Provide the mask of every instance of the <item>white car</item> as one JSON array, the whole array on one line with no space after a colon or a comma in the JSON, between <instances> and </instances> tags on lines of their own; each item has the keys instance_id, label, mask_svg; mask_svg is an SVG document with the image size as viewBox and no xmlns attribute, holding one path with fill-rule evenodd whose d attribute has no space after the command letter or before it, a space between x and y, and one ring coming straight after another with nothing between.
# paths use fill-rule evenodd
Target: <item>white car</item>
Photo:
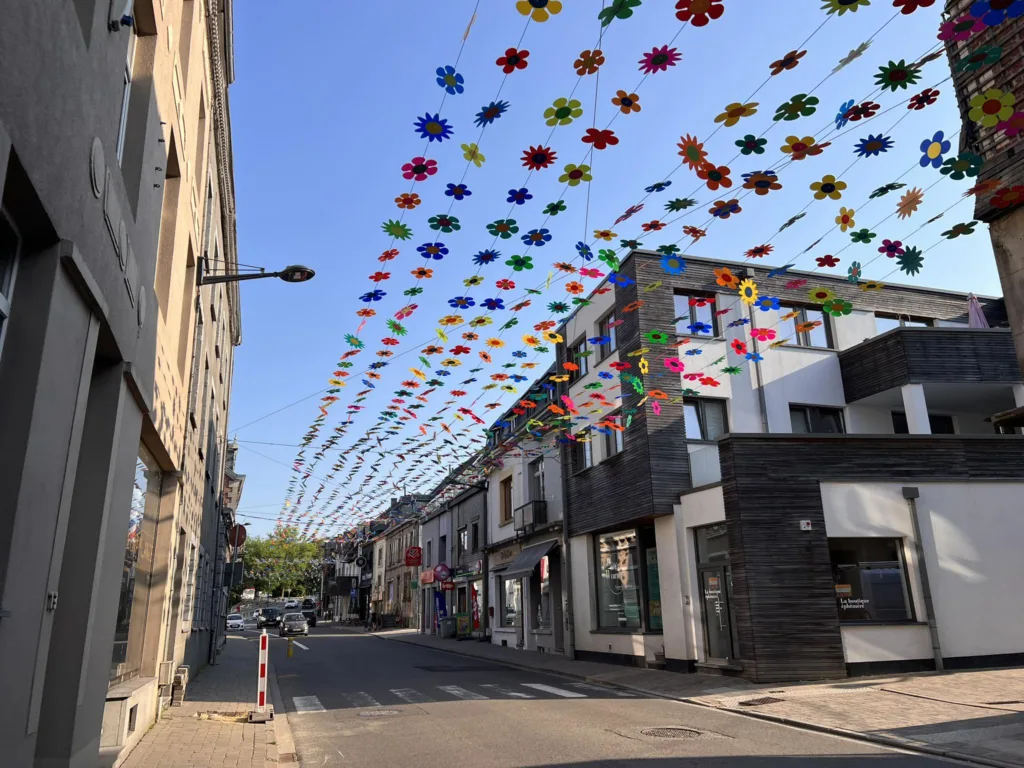
<instances>
[{"instance_id":1,"label":"white car","mask_svg":"<svg viewBox=\"0 0 1024 768\"><path fill-rule=\"evenodd\" d=\"M244 630L244 619L242 615L236 613L234 614L229 614L226 620L227 630Z\"/></svg>"},{"instance_id":2,"label":"white car","mask_svg":"<svg viewBox=\"0 0 1024 768\"><path fill-rule=\"evenodd\" d=\"M283 607L286 609L296 609L300 607L299 601L295 600L288 600Z\"/></svg>"}]
</instances>

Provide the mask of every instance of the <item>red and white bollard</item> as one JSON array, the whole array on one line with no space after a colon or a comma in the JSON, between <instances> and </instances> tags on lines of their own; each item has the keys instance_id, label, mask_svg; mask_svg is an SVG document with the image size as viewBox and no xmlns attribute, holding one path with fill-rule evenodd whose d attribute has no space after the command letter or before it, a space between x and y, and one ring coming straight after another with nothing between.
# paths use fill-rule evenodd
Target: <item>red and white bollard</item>
<instances>
[{"instance_id":1,"label":"red and white bollard","mask_svg":"<svg viewBox=\"0 0 1024 768\"><path fill-rule=\"evenodd\" d=\"M264 722L273 716L268 712L267 699L267 684L269 641L266 629L263 629L259 642L257 701L256 709L249 716L249 722Z\"/></svg>"}]
</instances>

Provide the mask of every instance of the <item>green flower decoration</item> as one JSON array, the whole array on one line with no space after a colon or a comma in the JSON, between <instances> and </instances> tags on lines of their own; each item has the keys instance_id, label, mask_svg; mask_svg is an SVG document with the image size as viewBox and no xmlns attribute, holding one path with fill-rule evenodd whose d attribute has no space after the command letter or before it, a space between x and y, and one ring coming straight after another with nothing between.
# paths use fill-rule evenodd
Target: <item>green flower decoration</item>
<instances>
[{"instance_id":1,"label":"green flower decoration","mask_svg":"<svg viewBox=\"0 0 1024 768\"><path fill-rule=\"evenodd\" d=\"M827 11L828 15L837 14L841 16L847 12L856 12L860 7L870 5L870 0L825 0L820 9Z\"/></svg>"},{"instance_id":2,"label":"green flower decoration","mask_svg":"<svg viewBox=\"0 0 1024 768\"><path fill-rule=\"evenodd\" d=\"M511 328L518 324L518 318L512 318L501 326L499 330L506 330Z\"/></svg>"},{"instance_id":3,"label":"green flower decoration","mask_svg":"<svg viewBox=\"0 0 1024 768\"><path fill-rule=\"evenodd\" d=\"M747 134L741 139L735 141L735 145L740 148L741 154L746 155L755 154L760 155L766 152L764 148L767 143L767 139L757 137L751 134Z\"/></svg>"},{"instance_id":4,"label":"green flower decoration","mask_svg":"<svg viewBox=\"0 0 1024 768\"><path fill-rule=\"evenodd\" d=\"M467 287L475 287L484 283L484 279L481 275L475 275L470 277L463 280L464 285Z\"/></svg>"},{"instance_id":5,"label":"green flower decoration","mask_svg":"<svg viewBox=\"0 0 1024 768\"><path fill-rule=\"evenodd\" d=\"M583 387L584 389L591 390L602 389L603 385L599 382L593 382L595 383L588 384Z\"/></svg>"},{"instance_id":6,"label":"green flower decoration","mask_svg":"<svg viewBox=\"0 0 1024 768\"><path fill-rule=\"evenodd\" d=\"M353 363L349 361L342 361L337 363L338 368L349 368L353 367Z\"/></svg>"},{"instance_id":7,"label":"green flower decoration","mask_svg":"<svg viewBox=\"0 0 1024 768\"><path fill-rule=\"evenodd\" d=\"M666 333L656 329L652 329L644 334L644 338L650 343L655 344L665 344L669 342L669 337Z\"/></svg>"},{"instance_id":8,"label":"green flower decoration","mask_svg":"<svg viewBox=\"0 0 1024 768\"><path fill-rule=\"evenodd\" d=\"M587 299L579 297L572 298L572 303L578 306L589 306L592 302Z\"/></svg>"},{"instance_id":9,"label":"green flower decoration","mask_svg":"<svg viewBox=\"0 0 1024 768\"><path fill-rule=\"evenodd\" d=\"M405 336L408 332L406 328L398 322L393 319L388 319L387 326L392 333L397 336Z\"/></svg>"},{"instance_id":10,"label":"green flower decoration","mask_svg":"<svg viewBox=\"0 0 1024 768\"><path fill-rule=\"evenodd\" d=\"M953 69L958 73L977 71L983 67L988 66L997 62L1002 58L1002 48L998 46L993 45L989 46L982 46L976 49L969 55L957 61Z\"/></svg>"},{"instance_id":11,"label":"green flower decoration","mask_svg":"<svg viewBox=\"0 0 1024 768\"><path fill-rule=\"evenodd\" d=\"M666 203L665 206L666 210L672 212L676 212L684 210L694 206L698 203L695 199L687 198L677 198Z\"/></svg>"},{"instance_id":12,"label":"green flower decoration","mask_svg":"<svg viewBox=\"0 0 1024 768\"><path fill-rule=\"evenodd\" d=\"M959 223L955 225L941 234L946 238L951 240L963 235L972 235L978 223L976 220L964 223Z\"/></svg>"},{"instance_id":13,"label":"green flower decoration","mask_svg":"<svg viewBox=\"0 0 1024 768\"><path fill-rule=\"evenodd\" d=\"M390 219L381 225L383 231L396 239L403 240L407 240L411 238L413 234L411 229L406 225L398 221Z\"/></svg>"},{"instance_id":14,"label":"green flower decoration","mask_svg":"<svg viewBox=\"0 0 1024 768\"><path fill-rule=\"evenodd\" d=\"M599 12L598 18L601 22L602 27L606 27L615 19L625 19L630 18L633 14L633 9L641 5L643 0L614 0L611 4Z\"/></svg>"},{"instance_id":15,"label":"green flower decoration","mask_svg":"<svg viewBox=\"0 0 1024 768\"><path fill-rule=\"evenodd\" d=\"M669 244L665 245L661 245L656 248L657 252L664 255L668 255L675 254L680 252L680 248L675 244Z\"/></svg>"},{"instance_id":16,"label":"green flower decoration","mask_svg":"<svg viewBox=\"0 0 1024 768\"><path fill-rule=\"evenodd\" d=\"M628 240L624 239L620 240L620 244L621 248L629 250L634 250L640 248L642 245L642 241L632 239Z\"/></svg>"},{"instance_id":17,"label":"green flower decoration","mask_svg":"<svg viewBox=\"0 0 1024 768\"><path fill-rule=\"evenodd\" d=\"M403 295L410 296L417 296L423 293L424 289L421 287L412 287L403 291Z\"/></svg>"},{"instance_id":18,"label":"green flower decoration","mask_svg":"<svg viewBox=\"0 0 1024 768\"><path fill-rule=\"evenodd\" d=\"M848 269L848 275L847 280L852 283L857 283L862 275L862 265L857 261L853 261Z\"/></svg>"},{"instance_id":19,"label":"green flower decoration","mask_svg":"<svg viewBox=\"0 0 1024 768\"><path fill-rule=\"evenodd\" d=\"M875 75L875 82L881 89L896 92L900 89L906 89L911 85L917 84L921 77L919 69L901 59L898 63L890 60L888 65L879 67L879 73Z\"/></svg>"},{"instance_id":20,"label":"green flower decoration","mask_svg":"<svg viewBox=\"0 0 1024 768\"><path fill-rule=\"evenodd\" d=\"M865 228L861 229L850 233L851 239L854 243L858 243L869 244L877 235Z\"/></svg>"},{"instance_id":21,"label":"green flower decoration","mask_svg":"<svg viewBox=\"0 0 1024 768\"><path fill-rule=\"evenodd\" d=\"M544 208L543 213L548 216L554 216L566 210L566 206L563 200L558 200L560 201L550 203Z\"/></svg>"},{"instance_id":22,"label":"green flower decoration","mask_svg":"<svg viewBox=\"0 0 1024 768\"><path fill-rule=\"evenodd\" d=\"M897 257L897 261L900 270L909 275L915 275L919 273L923 263L923 254L917 247L908 247L903 254Z\"/></svg>"},{"instance_id":23,"label":"green flower decoration","mask_svg":"<svg viewBox=\"0 0 1024 768\"><path fill-rule=\"evenodd\" d=\"M433 216L428 219L428 223L431 229L436 231L440 231L444 233L450 233L461 229L461 225L457 217L444 215Z\"/></svg>"},{"instance_id":24,"label":"green flower decoration","mask_svg":"<svg viewBox=\"0 0 1024 768\"><path fill-rule=\"evenodd\" d=\"M838 317L848 315L852 313L853 309L852 303L840 298L832 298L823 304L823 308L830 316Z\"/></svg>"},{"instance_id":25,"label":"green flower decoration","mask_svg":"<svg viewBox=\"0 0 1024 768\"><path fill-rule=\"evenodd\" d=\"M525 290L527 294L536 295L541 295L542 291L535 289L529 289L529 288Z\"/></svg>"},{"instance_id":26,"label":"green flower decoration","mask_svg":"<svg viewBox=\"0 0 1024 768\"><path fill-rule=\"evenodd\" d=\"M513 255L504 263L507 265L512 267L514 271L519 271L528 270L533 268L532 257L529 256Z\"/></svg>"},{"instance_id":27,"label":"green flower decoration","mask_svg":"<svg viewBox=\"0 0 1024 768\"><path fill-rule=\"evenodd\" d=\"M352 348L357 349L362 349L365 347L365 343L360 340L359 338L354 335L350 334L345 334L344 339Z\"/></svg>"},{"instance_id":28,"label":"green flower decoration","mask_svg":"<svg viewBox=\"0 0 1024 768\"><path fill-rule=\"evenodd\" d=\"M563 314L568 312L571 308L564 302L553 301L548 304L547 308L550 312L558 314Z\"/></svg>"},{"instance_id":29,"label":"green flower decoration","mask_svg":"<svg viewBox=\"0 0 1024 768\"><path fill-rule=\"evenodd\" d=\"M503 239L509 239L515 234L519 232L516 220L512 219L500 219L486 225L488 232L494 236Z\"/></svg>"},{"instance_id":30,"label":"green flower decoration","mask_svg":"<svg viewBox=\"0 0 1024 768\"><path fill-rule=\"evenodd\" d=\"M538 346L534 348L534 351L540 354L546 354L551 350L546 346Z\"/></svg>"},{"instance_id":31,"label":"green flower decoration","mask_svg":"<svg viewBox=\"0 0 1024 768\"><path fill-rule=\"evenodd\" d=\"M722 372L729 375L738 375L742 372L742 368L738 366L729 366L721 369Z\"/></svg>"},{"instance_id":32,"label":"green flower decoration","mask_svg":"<svg viewBox=\"0 0 1024 768\"><path fill-rule=\"evenodd\" d=\"M797 94L788 101L780 105L777 109L774 118L775 121L785 120L786 121L792 121L797 119L802 116L806 117L816 113L816 106L819 102L819 98L805 94Z\"/></svg>"},{"instance_id":33,"label":"green flower decoration","mask_svg":"<svg viewBox=\"0 0 1024 768\"><path fill-rule=\"evenodd\" d=\"M564 97L555 100L552 106L546 109L543 116L546 118L546 125L553 126L559 125L563 126L571 124L573 120L582 116L583 112L582 106L580 101L573 99L568 99Z\"/></svg>"},{"instance_id":34,"label":"green flower decoration","mask_svg":"<svg viewBox=\"0 0 1024 768\"><path fill-rule=\"evenodd\" d=\"M955 158L947 158L939 169L941 174L949 176L952 180L961 180L967 177L973 177L977 176L981 169L984 162L983 158L976 154L967 151L963 151Z\"/></svg>"},{"instance_id":35,"label":"green flower decoration","mask_svg":"<svg viewBox=\"0 0 1024 768\"><path fill-rule=\"evenodd\" d=\"M607 249L600 249L598 252L598 258L612 269L617 271L620 266L620 262L616 256L615 251Z\"/></svg>"},{"instance_id":36,"label":"green flower decoration","mask_svg":"<svg viewBox=\"0 0 1024 768\"><path fill-rule=\"evenodd\" d=\"M643 394L645 390L642 380L638 378L634 378L630 383L634 389L637 394Z\"/></svg>"},{"instance_id":37,"label":"green flower decoration","mask_svg":"<svg viewBox=\"0 0 1024 768\"><path fill-rule=\"evenodd\" d=\"M889 193L905 187L906 185L902 183L889 183L874 190L869 196L870 199L874 199L879 198Z\"/></svg>"},{"instance_id":38,"label":"green flower decoration","mask_svg":"<svg viewBox=\"0 0 1024 768\"><path fill-rule=\"evenodd\" d=\"M795 223L807 215L805 212L796 215L787 220L779 229L778 231L781 232L795 224Z\"/></svg>"}]
</instances>

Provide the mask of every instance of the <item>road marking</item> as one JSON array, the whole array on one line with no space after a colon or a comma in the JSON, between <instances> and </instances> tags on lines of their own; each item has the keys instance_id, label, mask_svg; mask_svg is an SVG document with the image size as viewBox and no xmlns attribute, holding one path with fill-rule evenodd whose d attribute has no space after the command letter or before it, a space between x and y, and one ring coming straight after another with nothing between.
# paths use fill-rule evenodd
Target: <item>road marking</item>
<instances>
[{"instance_id":1,"label":"road marking","mask_svg":"<svg viewBox=\"0 0 1024 768\"><path fill-rule=\"evenodd\" d=\"M298 696L293 698L296 714L315 712L325 712L326 710L319 700L317 696Z\"/></svg>"},{"instance_id":2,"label":"road marking","mask_svg":"<svg viewBox=\"0 0 1024 768\"><path fill-rule=\"evenodd\" d=\"M533 695L516 691L496 684L483 684L479 687L492 690L504 696L525 699L531 699L535 698Z\"/></svg>"},{"instance_id":3,"label":"road marking","mask_svg":"<svg viewBox=\"0 0 1024 768\"><path fill-rule=\"evenodd\" d=\"M489 697L476 693L454 685L450 685L448 686L438 686L439 689L451 695L464 700L487 700Z\"/></svg>"},{"instance_id":4,"label":"road marking","mask_svg":"<svg viewBox=\"0 0 1024 768\"><path fill-rule=\"evenodd\" d=\"M534 683L529 683L521 685L554 694L555 695L567 698L587 698L586 694L569 691L544 684Z\"/></svg>"},{"instance_id":5,"label":"road marking","mask_svg":"<svg viewBox=\"0 0 1024 768\"><path fill-rule=\"evenodd\" d=\"M308 651L309 649L308 647L297 641L293 641L293 644L298 647L304 650Z\"/></svg>"},{"instance_id":6,"label":"road marking","mask_svg":"<svg viewBox=\"0 0 1024 768\"><path fill-rule=\"evenodd\" d=\"M352 693L344 693L343 696L353 707L371 707L380 706L380 703L365 692L356 692Z\"/></svg>"},{"instance_id":7,"label":"road marking","mask_svg":"<svg viewBox=\"0 0 1024 768\"><path fill-rule=\"evenodd\" d=\"M434 700L414 689L408 688L390 689L392 693L404 701L411 704L428 703Z\"/></svg>"},{"instance_id":8,"label":"road marking","mask_svg":"<svg viewBox=\"0 0 1024 768\"><path fill-rule=\"evenodd\" d=\"M567 683L567 686L578 689L584 690L603 695L609 695L619 697L628 697L632 698L636 695L618 689L585 683Z\"/></svg>"}]
</instances>

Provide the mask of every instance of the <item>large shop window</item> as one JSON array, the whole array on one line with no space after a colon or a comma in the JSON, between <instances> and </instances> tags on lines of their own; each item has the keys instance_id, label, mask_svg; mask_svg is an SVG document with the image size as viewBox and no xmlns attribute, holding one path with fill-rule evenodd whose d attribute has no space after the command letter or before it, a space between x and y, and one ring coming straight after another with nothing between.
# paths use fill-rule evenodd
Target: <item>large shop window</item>
<instances>
[{"instance_id":1,"label":"large shop window","mask_svg":"<svg viewBox=\"0 0 1024 768\"><path fill-rule=\"evenodd\" d=\"M517 626L519 617L522 612L522 604L521 581L519 578L503 579L503 614L502 625L506 627L512 627Z\"/></svg>"},{"instance_id":2,"label":"large shop window","mask_svg":"<svg viewBox=\"0 0 1024 768\"><path fill-rule=\"evenodd\" d=\"M658 566L653 525L639 528L596 536L597 561L598 629L642 629L646 620L646 629L658 631L662 628Z\"/></svg>"},{"instance_id":3,"label":"large shop window","mask_svg":"<svg viewBox=\"0 0 1024 768\"><path fill-rule=\"evenodd\" d=\"M539 600L537 604L537 628L542 629L551 629L551 573L550 571L551 561L549 556L545 555L539 562L540 579L539 582Z\"/></svg>"},{"instance_id":4,"label":"large shop window","mask_svg":"<svg viewBox=\"0 0 1024 768\"><path fill-rule=\"evenodd\" d=\"M900 622L913 620L914 616L902 548L902 540L893 538L829 538L829 547L837 606L841 622Z\"/></svg>"}]
</instances>

